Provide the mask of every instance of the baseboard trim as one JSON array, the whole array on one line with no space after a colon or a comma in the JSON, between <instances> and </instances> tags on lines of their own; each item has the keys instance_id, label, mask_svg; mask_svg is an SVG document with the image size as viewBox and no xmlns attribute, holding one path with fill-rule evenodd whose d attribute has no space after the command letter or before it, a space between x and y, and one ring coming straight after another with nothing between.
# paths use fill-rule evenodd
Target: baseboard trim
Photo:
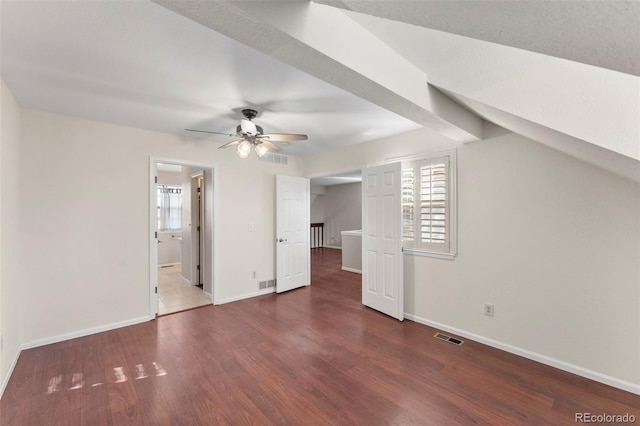
<instances>
[{"instance_id":1,"label":"baseboard trim","mask_svg":"<svg viewBox=\"0 0 640 426\"><path fill-rule=\"evenodd\" d=\"M5 390L12 375L22 350L21 347L19 347L7 371L6 375L3 380L0 389L0 401L2 398Z\"/></svg>"},{"instance_id":2,"label":"baseboard trim","mask_svg":"<svg viewBox=\"0 0 640 426\"><path fill-rule=\"evenodd\" d=\"M217 301L215 305L219 305L233 302L263 295L270 294L275 292L275 288L271 287L271 288L262 289L252 293L247 293L237 296L222 299Z\"/></svg>"},{"instance_id":3,"label":"baseboard trim","mask_svg":"<svg viewBox=\"0 0 640 426\"><path fill-rule=\"evenodd\" d=\"M352 268L342 266L341 269L345 271L355 273L362 274L362 270L360 270Z\"/></svg>"},{"instance_id":4,"label":"baseboard trim","mask_svg":"<svg viewBox=\"0 0 640 426\"><path fill-rule=\"evenodd\" d=\"M192 285L191 281L183 276L181 276L182 281L183 281L188 285Z\"/></svg>"},{"instance_id":5,"label":"baseboard trim","mask_svg":"<svg viewBox=\"0 0 640 426\"><path fill-rule=\"evenodd\" d=\"M159 268L171 266L179 265L182 263L180 262L173 262L175 263L158 264L158 266Z\"/></svg>"},{"instance_id":6,"label":"baseboard trim","mask_svg":"<svg viewBox=\"0 0 640 426\"><path fill-rule=\"evenodd\" d=\"M410 320L484 344L537 362L593 380L620 389L636 394L640 395L640 384L637 384L619 379L590 370L562 361L537 353L491 339L463 330L452 327L411 314L405 313L405 318Z\"/></svg>"},{"instance_id":7,"label":"baseboard trim","mask_svg":"<svg viewBox=\"0 0 640 426\"><path fill-rule=\"evenodd\" d=\"M152 320L155 317L147 316L137 318L90 328L62 334L42 339L40 339L25 343L21 345L21 350L24 350L64 341L76 338L111 330L137 324Z\"/></svg>"},{"instance_id":8,"label":"baseboard trim","mask_svg":"<svg viewBox=\"0 0 640 426\"><path fill-rule=\"evenodd\" d=\"M334 249L342 250L342 247L339 246L325 245L324 244L323 248L327 248Z\"/></svg>"}]
</instances>

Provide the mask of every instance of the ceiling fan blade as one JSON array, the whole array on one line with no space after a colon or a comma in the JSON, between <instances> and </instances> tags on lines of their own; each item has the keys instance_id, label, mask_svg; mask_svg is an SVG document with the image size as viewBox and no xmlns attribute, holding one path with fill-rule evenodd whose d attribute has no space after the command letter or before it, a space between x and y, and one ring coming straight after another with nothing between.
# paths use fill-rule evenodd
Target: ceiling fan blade
<instances>
[{"instance_id":1,"label":"ceiling fan blade","mask_svg":"<svg viewBox=\"0 0 640 426\"><path fill-rule=\"evenodd\" d=\"M234 136L233 134L217 132L200 130L192 129L183 129L186 131L196 132L212 134L216 134L228 136Z\"/></svg>"},{"instance_id":2,"label":"ceiling fan blade","mask_svg":"<svg viewBox=\"0 0 640 426\"><path fill-rule=\"evenodd\" d=\"M245 139L239 139L225 144L218 147L218 149L221 149L226 148L230 146L236 145L243 141Z\"/></svg>"},{"instance_id":3,"label":"ceiling fan blade","mask_svg":"<svg viewBox=\"0 0 640 426\"><path fill-rule=\"evenodd\" d=\"M270 134L261 135L266 137L272 141L287 141L285 142L304 140L308 140L308 136L304 134L295 134L275 133L268 133Z\"/></svg>"},{"instance_id":4,"label":"ceiling fan blade","mask_svg":"<svg viewBox=\"0 0 640 426\"><path fill-rule=\"evenodd\" d=\"M278 146L266 140L262 140L261 143L261 145L263 145L268 149L271 151L277 152L282 151L282 148L278 147Z\"/></svg>"}]
</instances>

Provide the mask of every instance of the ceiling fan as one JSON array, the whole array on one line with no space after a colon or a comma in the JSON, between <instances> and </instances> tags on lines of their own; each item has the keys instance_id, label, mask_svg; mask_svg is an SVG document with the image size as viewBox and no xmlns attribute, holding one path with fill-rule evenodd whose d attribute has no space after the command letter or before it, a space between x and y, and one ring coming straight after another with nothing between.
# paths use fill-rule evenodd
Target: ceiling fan
<instances>
[{"instance_id":1,"label":"ceiling fan","mask_svg":"<svg viewBox=\"0 0 640 426\"><path fill-rule=\"evenodd\" d=\"M282 142L287 144L294 141L307 140L308 136L304 134L273 133L265 134L263 128L252 121L259 114L253 109L243 109L242 113L244 117L236 128L236 133L232 134L217 132L192 129L184 129L187 131L214 134L219 134L233 137L235 136L241 138L218 147L219 149L226 148L231 146L238 145L237 154L242 158L248 158L252 147L260 158L269 151L273 151L277 152L283 149L272 142Z\"/></svg>"}]
</instances>

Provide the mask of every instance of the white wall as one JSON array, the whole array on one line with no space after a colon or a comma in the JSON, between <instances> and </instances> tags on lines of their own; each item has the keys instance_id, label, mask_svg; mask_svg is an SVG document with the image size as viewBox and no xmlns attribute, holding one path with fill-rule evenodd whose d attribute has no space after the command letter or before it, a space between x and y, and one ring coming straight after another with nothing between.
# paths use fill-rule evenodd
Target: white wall
<instances>
[{"instance_id":1,"label":"white wall","mask_svg":"<svg viewBox=\"0 0 640 426\"><path fill-rule=\"evenodd\" d=\"M18 105L2 79L0 79L0 232L1 239L0 246L0 334L2 341L2 349L0 353L0 397L9 378L9 372L19 353L22 341L21 324L22 291L27 281L22 273L19 262L20 236L19 182L20 144L21 137L20 128L21 113Z\"/></svg>"},{"instance_id":2,"label":"white wall","mask_svg":"<svg viewBox=\"0 0 640 426\"><path fill-rule=\"evenodd\" d=\"M457 330L489 342L520 351L572 371L640 392L640 208L640 185L573 158L518 135L509 134L458 147L458 257L453 261L405 255L405 311L414 319ZM306 167L308 175L334 170L354 168L365 162L374 164L396 156L439 151L447 147L446 141L426 129L396 137L309 158ZM495 304L495 318L483 316L484 303Z\"/></svg>"},{"instance_id":3,"label":"white wall","mask_svg":"<svg viewBox=\"0 0 640 426\"><path fill-rule=\"evenodd\" d=\"M274 182L276 173L300 175L296 159L290 158L289 167L258 161L253 157L247 160L238 159L233 150L217 150L215 143L24 109L22 113L23 151L20 174L21 216L29 226L23 229L21 244L28 256L29 266L22 271L23 281L30 283L23 293L26 300L21 319L24 324L24 342L36 342L63 334L145 317L149 312L149 157L167 158L215 165L218 179L218 239L224 246L219 255L217 290L221 301L257 293L258 286L247 271L256 270L259 277L274 277ZM256 232L247 232L248 221L256 222Z\"/></svg>"},{"instance_id":4,"label":"white wall","mask_svg":"<svg viewBox=\"0 0 640 426\"><path fill-rule=\"evenodd\" d=\"M327 186L325 194L319 195L311 202L311 223L324 223L324 241L325 245L341 247L342 243L341 231L361 229L362 216L361 211L361 199L362 187L360 182L346 184Z\"/></svg>"},{"instance_id":5,"label":"white wall","mask_svg":"<svg viewBox=\"0 0 640 426\"><path fill-rule=\"evenodd\" d=\"M157 171L158 184L167 185L174 185L178 186L182 184L181 174L180 172L166 171Z\"/></svg>"},{"instance_id":6,"label":"white wall","mask_svg":"<svg viewBox=\"0 0 640 426\"><path fill-rule=\"evenodd\" d=\"M181 263L182 255L182 243L181 238L182 234L180 230L173 232L158 232L158 265L163 265Z\"/></svg>"}]
</instances>

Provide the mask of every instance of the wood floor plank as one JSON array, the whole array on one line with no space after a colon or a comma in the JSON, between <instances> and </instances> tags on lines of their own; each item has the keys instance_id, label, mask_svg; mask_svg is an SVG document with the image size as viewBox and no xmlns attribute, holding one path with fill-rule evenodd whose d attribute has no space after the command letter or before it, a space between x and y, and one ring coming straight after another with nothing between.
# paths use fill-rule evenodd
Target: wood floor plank
<instances>
[{"instance_id":1,"label":"wood floor plank","mask_svg":"<svg viewBox=\"0 0 640 426\"><path fill-rule=\"evenodd\" d=\"M287 425L496 425L531 424L552 425L575 424L575 412L633 414L640 422L640 397L470 340L458 347L434 338L435 329L410 321L399 322L361 305L361 275L340 270L341 256L339 250L313 249L312 254L312 285L278 295L272 294L218 306L210 306L166 316L154 321L23 351L0 403L0 424L5 425Z\"/></svg>"}]
</instances>

